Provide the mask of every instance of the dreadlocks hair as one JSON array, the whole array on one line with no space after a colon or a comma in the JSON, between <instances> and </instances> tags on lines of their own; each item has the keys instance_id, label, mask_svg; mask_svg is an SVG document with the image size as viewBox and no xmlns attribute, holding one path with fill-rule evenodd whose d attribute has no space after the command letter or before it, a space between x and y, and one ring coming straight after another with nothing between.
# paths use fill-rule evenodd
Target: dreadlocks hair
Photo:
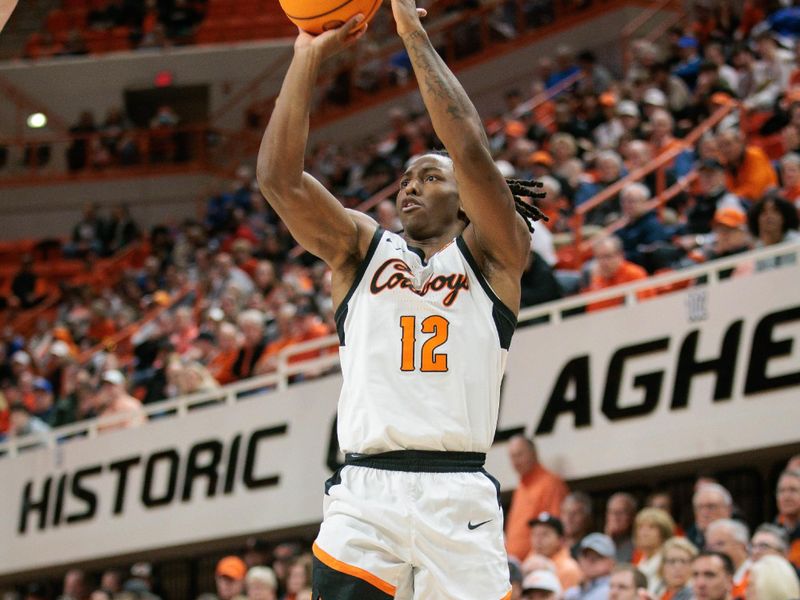
<instances>
[{"instance_id":1,"label":"dreadlocks hair","mask_svg":"<svg viewBox=\"0 0 800 600\"><path fill-rule=\"evenodd\" d=\"M528 197L535 201L546 197L545 193L538 190L543 186L542 182L534 180L525 180L506 178L505 180L513 196L515 205L516 212L522 216L527 226L530 233L534 233L533 223L540 220L549 221L549 218L534 204L529 204L522 200L523 197ZM424 153L451 158L449 154L446 150L437 149Z\"/></svg>"},{"instance_id":2,"label":"dreadlocks hair","mask_svg":"<svg viewBox=\"0 0 800 600\"><path fill-rule=\"evenodd\" d=\"M533 222L541 220L548 221L549 219L535 204L529 204L522 200L522 197L529 197L534 200L542 199L547 195L543 192L537 190L543 186L541 181L531 180L506 179L507 184L512 193L514 199L516 211L523 217L530 233L534 233Z\"/></svg>"}]
</instances>

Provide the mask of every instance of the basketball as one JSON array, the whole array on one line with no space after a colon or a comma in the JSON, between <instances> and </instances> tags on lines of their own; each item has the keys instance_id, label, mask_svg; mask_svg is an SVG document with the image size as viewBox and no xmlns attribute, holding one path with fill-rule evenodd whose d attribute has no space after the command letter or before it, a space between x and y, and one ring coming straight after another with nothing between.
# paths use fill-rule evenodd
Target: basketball
<instances>
[{"instance_id":1,"label":"basketball","mask_svg":"<svg viewBox=\"0 0 800 600\"><path fill-rule=\"evenodd\" d=\"M289 19L303 30L315 35L344 24L347 20L359 13L363 14L365 18L359 27L363 27L373 18L381 4L381 0L280 0L280 4Z\"/></svg>"}]
</instances>

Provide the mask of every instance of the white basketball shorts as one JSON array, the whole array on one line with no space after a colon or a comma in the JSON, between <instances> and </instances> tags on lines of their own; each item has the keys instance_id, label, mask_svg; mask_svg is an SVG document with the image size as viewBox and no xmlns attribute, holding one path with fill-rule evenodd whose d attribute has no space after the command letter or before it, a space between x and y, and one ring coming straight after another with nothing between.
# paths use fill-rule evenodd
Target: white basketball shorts
<instances>
[{"instance_id":1,"label":"white basketball shorts","mask_svg":"<svg viewBox=\"0 0 800 600\"><path fill-rule=\"evenodd\" d=\"M371 455L348 455L346 464L327 482L324 503L324 520L314 546L314 555L325 567L360 579L383 591L389 597L404 600L504 600L510 598L509 572L503 536L503 517L499 499L499 484L482 468L485 455L477 453L416 451L410 450Z\"/></svg>"}]
</instances>

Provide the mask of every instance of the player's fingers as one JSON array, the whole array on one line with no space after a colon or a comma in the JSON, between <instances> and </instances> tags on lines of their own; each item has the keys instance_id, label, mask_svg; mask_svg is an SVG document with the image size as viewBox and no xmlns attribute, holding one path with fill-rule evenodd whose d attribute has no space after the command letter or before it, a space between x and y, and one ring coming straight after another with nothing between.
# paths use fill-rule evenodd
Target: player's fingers
<instances>
[{"instance_id":1,"label":"player's fingers","mask_svg":"<svg viewBox=\"0 0 800 600\"><path fill-rule=\"evenodd\" d=\"M426 17L427 15L427 10L423 8L417 8L416 10L419 17L422 18Z\"/></svg>"},{"instance_id":2,"label":"player's fingers","mask_svg":"<svg viewBox=\"0 0 800 600\"><path fill-rule=\"evenodd\" d=\"M352 17L339 28L338 32L341 37L345 38L349 37L352 32L364 21L364 16L361 12Z\"/></svg>"}]
</instances>

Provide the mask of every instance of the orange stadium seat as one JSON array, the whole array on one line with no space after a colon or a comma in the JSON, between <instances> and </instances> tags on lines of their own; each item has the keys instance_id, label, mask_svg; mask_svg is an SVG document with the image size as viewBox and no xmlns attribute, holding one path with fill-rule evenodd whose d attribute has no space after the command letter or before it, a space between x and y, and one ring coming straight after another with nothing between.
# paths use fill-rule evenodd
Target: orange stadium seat
<instances>
[{"instance_id":1,"label":"orange stadium seat","mask_svg":"<svg viewBox=\"0 0 800 600\"><path fill-rule=\"evenodd\" d=\"M88 9L84 6L66 9L66 12L70 28L75 28L81 30L85 28L87 24L87 19Z\"/></svg>"},{"instance_id":2,"label":"orange stadium seat","mask_svg":"<svg viewBox=\"0 0 800 600\"><path fill-rule=\"evenodd\" d=\"M70 26L70 22L67 12L61 9L54 9L48 13L46 20L46 28L54 37L59 33L69 30Z\"/></svg>"}]
</instances>

